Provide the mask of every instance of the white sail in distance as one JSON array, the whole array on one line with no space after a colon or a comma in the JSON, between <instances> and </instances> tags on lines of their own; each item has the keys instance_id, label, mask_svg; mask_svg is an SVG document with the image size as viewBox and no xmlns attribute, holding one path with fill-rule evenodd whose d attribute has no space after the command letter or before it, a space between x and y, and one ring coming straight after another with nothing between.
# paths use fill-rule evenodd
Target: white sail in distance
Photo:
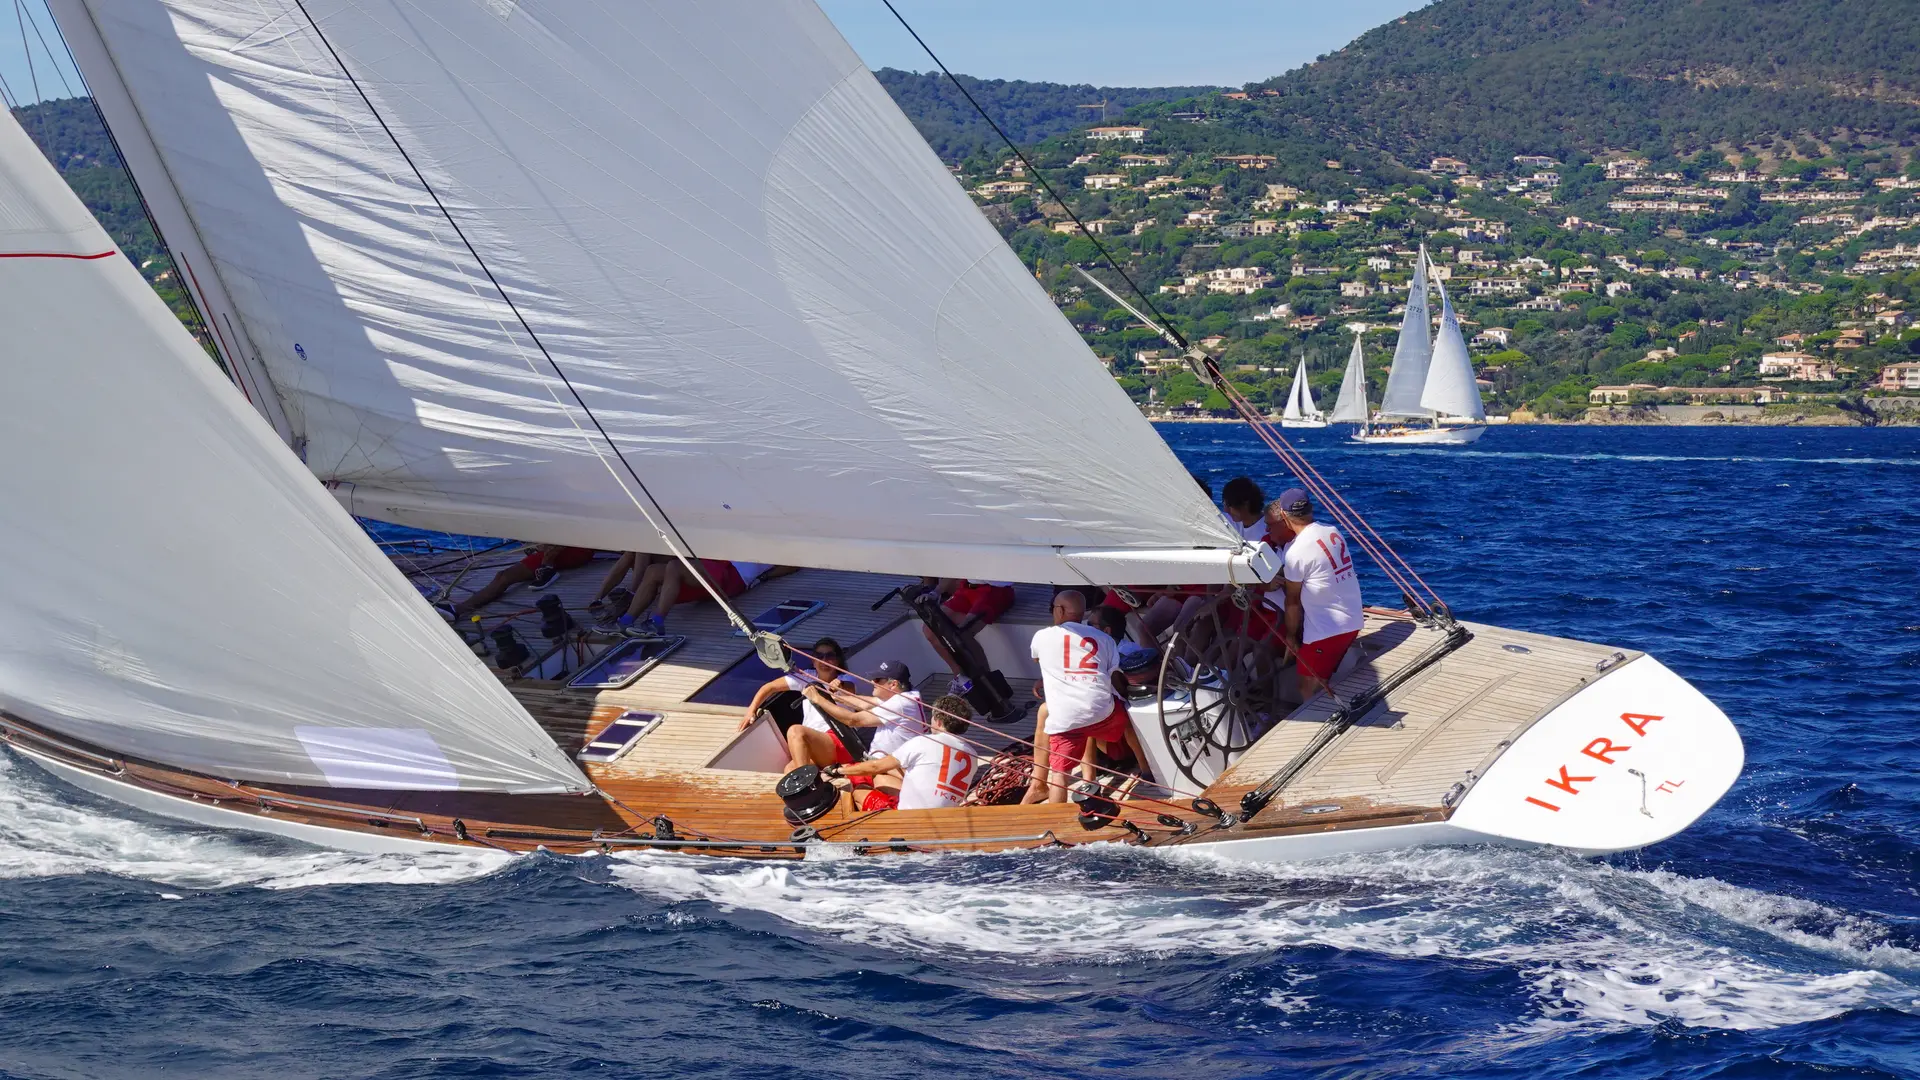
<instances>
[{"instance_id":1,"label":"white sail in distance","mask_svg":"<svg viewBox=\"0 0 1920 1080\"><path fill-rule=\"evenodd\" d=\"M587 790L588 783L529 715L463 645L232 387L74 196L11 116L0 115L0 314L9 384L0 404L0 455L19 466L0 471L0 553L16 570L0 593L0 708L58 733L122 753L229 779L349 788L459 789L523 793Z\"/></svg>"},{"instance_id":2,"label":"white sail in distance","mask_svg":"<svg viewBox=\"0 0 1920 1080\"><path fill-rule=\"evenodd\" d=\"M111 126L138 125L159 163L137 179L170 186L257 350L312 470L363 515L427 527L605 548L662 549L635 505L657 504L699 556L816 566L1030 581L1223 581L1249 572L1215 509L824 16L810 1L581 4L556 0L54 0L86 77L125 91L100 95ZM602 426L640 482L599 437Z\"/></svg>"},{"instance_id":3,"label":"white sail in distance","mask_svg":"<svg viewBox=\"0 0 1920 1080\"><path fill-rule=\"evenodd\" d=\"M1327 418L1330 423L1366 423L1369 417L1362 337L1357 333L1347 362L1340 390L1333 410Z\"/></svg>"},{"instance_id":4,"label":"white sail in distance","mask_svg":"<svg viewBox=\"0 0 1920 1080\"><path fill-rule=\"evenodd\" d=\"M1443 309L1441 324L1433 346L1433 353L1421 399L1422 406L1436 413L1484 421L1485 413L1468 349L1443 283L1440 288Z\"/></svg>"},{"instance_id":5,"label":"white sail in distance","mask_svg":"<svg viewBox=\"0 0 1920 1080\"><path fill-rule=\"evenodd\" d=\"M1423 243L1419 251L1405 306L1405 312L1380 409L1381 415L1388 417L1428 417L1432 413L1421 404L1432 349L1428 299L1427 254Z\"/></svg>"},{"instance_id":6,"label":"white sail in distance","mask_svg":"<svg viewBox=\"0 0 1920 1080\"><path fill-rule=\"evenodd\" d=\"M1284 419L1299 420L1306 417L1302 407L1302 399L1304 384L1304 358L1302 358L1293 379L1283 413Z\"/></svg>"}]
</instances>

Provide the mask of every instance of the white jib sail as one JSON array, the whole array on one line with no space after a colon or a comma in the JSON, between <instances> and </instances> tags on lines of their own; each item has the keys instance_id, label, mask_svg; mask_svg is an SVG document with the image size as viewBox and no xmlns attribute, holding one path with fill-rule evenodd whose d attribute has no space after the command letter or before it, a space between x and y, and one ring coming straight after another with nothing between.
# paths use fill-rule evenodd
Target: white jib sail
<instances>
[{"instance_id":1,"label":"white jib sail","mask_svg":"<svg viewBox=\"0 0 1920 1080\"><path fill-rule=\"evenodd\" d=\"M1443 307L1441 325L1434 344L1432 359L1421 399L1422 406L1437 413L1483 421L1485 414L1469 352L1450 301L1442 284L1441 295Z\"/></svg>"},{"instance_id":2,"label":"white jib sail","mask_svg":"<svg viewBox=\"0 0 1920 1080\"><path fill-rule=\"evenodd\" d=\"M71 737L127 754L232 779L352 788L463 789L529 793L588 789L584 778L233 389L78 201L10 116L0 116L0 349L8 364L0 436L0 553L13 570L0 594L0 708Z\"/></svg>"},{"instance_id":3,"label":"white jib sail","mask_svg":"<svg viewBox=\"0 0 1920 1080\"><path fill-rule=\"evenodd\" d=\"M1421 402L1432 350L1428 298L1427 257L1425 247L1421 244L1406 302L1406 308L1380 409L1381 415L1392 417L1426 417L1432 414Z\"/></svg>"},{"instance_id":4,"label":"white jib sail","mask_svg":"<svg viewBox=\"0 0 1920 1080\"><path fill-rule=\"evenodd\" d=\"M1223 581L1249 572L1219 514L824 16L811 2L467 0L54 0L62 24L84 18L102 44L91 66L109 65L130 102L109 123L142 125L257 347L312 469L361 514L430 527L607 548L661 549L636 512L633 487L555 373L557 363L697 554L717 558L1030 581Z\"/></svg>"},{"instance_id":5,"label":"white jib sail","mask_svg":"<svg viewBox=\"0 0 1920 1080\"><path fill-rule=\"evenodd\" d=\"M1307 363L1303 355L1300 361L1296 373L1296 384L1299 388L1300 403L1303 416L1309 420L1318 421L1324 418L1313 397L1311 387L1307 380Z\"/></svg>"},{"instance_id":6,"label":"white jib sail","mask_svg":"<svg viewBox=\"0 0 1920 1080\"><path fill-rule=\"evenodd\" d=\"M1330 423L1365 423L1369 417L1362 337L1356 334L1333 411L1327 418Z\"/></svg>"}]
</instances>

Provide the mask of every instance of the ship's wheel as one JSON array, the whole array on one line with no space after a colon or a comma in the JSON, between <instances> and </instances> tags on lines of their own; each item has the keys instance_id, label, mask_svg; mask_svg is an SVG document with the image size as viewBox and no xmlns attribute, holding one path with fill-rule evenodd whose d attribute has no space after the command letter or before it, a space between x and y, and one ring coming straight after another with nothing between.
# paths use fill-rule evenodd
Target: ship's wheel
<instances>
[{"instance_id":1,"label":"ship's wheel","mask_svg":"<svg viewBox=\"0 0 1920 1080\"><path fill-rule=\"evenodd\" d=\"M1158 688L1158 713L1163 735L1174 762L1189 783L1206 787L1259 738L1270 724L1275 705L1275 678L1270 655L1263 668L1259 645L1248 635L1249 620L1231 592L1218 596L1184 629L1175 633L1163 649Z\"/></svg>"}]
</instances>

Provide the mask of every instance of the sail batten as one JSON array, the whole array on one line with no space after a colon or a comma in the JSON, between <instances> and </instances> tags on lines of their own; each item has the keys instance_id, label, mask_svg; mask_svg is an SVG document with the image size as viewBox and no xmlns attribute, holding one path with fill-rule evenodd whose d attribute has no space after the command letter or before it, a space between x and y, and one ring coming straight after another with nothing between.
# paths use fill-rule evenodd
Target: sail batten
<instances>
[{"instance_id":1,"label":"sail batten","mask_svg":"<svg viewBox=\"0 0 1920 1080\"><path fill-rule=\"evenodd\" d=\"M141 0L63 0L86 10L159 150L322 480L408 524L587 546L660 550L601 456L617 448L699 555L857 569L854 553L885 544L892 569L1028 580L1079 580L1056 551L1213 551L1200 580L1229 580L1239 539L812 2L582 5L555 0L451 4L406 0ZM593 427L555 386L550 357L574 383L614 447L588 441ZM476 264L447 219L455 220L486 266Z\"/></svg>"},{"instance_id":2,"label":"sail batten","mask_svg":"<svg viewBox=\"0 0 1920 1080\"><path fill-rule=\"evenodd\" d=\"M0 471L0 553L21 570L0 593L0 708L62 734L124 754L231 779L318 786L530 793L586 790L591 786L494 676L454 637L413 587L320 488L272 429L229 385L127 260L112 258L0 258L0 298L11 364L0 429L0 456L27 466ZM33 223L0 216L0 252L15 255L112 251L111 242L11 117L0 117L0 205L30 208Z\"/></svg>"},{"instance_id":3,"label":"sail batten","mask_svg":"<svg viewBox=\"0 0 1920 1080\"><path fill-rule=\"evenodd\" d=\"M1423 243L1419 249L1405 307L1405 312L1380 409L1381 416L1427 418L1433 414L1421 402L1432 351L1430 317L1427 295L1428 283L1426 250Z\"/></svg>"}]
</instances>

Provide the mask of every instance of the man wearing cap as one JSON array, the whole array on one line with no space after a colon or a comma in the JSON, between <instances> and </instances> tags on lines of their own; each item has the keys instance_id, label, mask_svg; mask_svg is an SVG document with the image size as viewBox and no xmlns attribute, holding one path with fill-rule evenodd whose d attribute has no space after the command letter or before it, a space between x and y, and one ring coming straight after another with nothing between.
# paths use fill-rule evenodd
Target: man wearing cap
<instances>
[{"instance_id":1,"label":"man wearing cap","mask_svg":"<svg viewBox=\"0 0 1920 1080\"><path fill-rule=\"evenodd\" d=\"M1284 544L1283 571L1285 600L1282 633L1284 642L1296 658L1303 699L1310 699L1324 688L1363 626L1363 603L1357 573L1343 536L1335 527L1317 522L1307 492L1293 487L1274 500L1267 512L1270 540L1276 548Z\"/></svg>"},{"instance_id":2,"label":"man wearing cap","mask_svg":"<svg viewBox=\"0 0 1920 1080\"><path fill-rule=\"evenodd\" d=\"M869 747L869 755L889 755L913 738L928 731L925 707L918 692L912 690L908 666L897 660L887 660L870 669L867 680L872 686L872 695L855 694L843 691L830 693L817 684L809 686L802 693L826 716L850 727L875 729ZM837 755L823 760L796 763L826 765L837 760ZM813 739L807 745L818 748Z\"/></svg>"}]
</instances>

